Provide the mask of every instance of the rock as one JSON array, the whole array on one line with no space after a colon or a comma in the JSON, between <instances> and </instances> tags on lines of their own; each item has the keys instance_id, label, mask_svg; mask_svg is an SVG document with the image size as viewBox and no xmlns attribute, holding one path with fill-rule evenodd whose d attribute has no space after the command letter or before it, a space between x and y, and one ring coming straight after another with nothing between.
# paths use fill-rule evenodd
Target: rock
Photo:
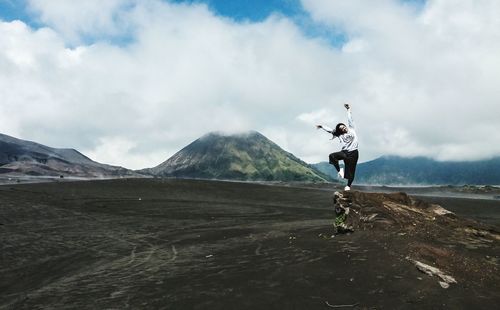
<instances>
[{"instance_id":1,"label":"rock","mask_svg":"<svg viewBox=\"0 0 500 310\"><path fill-rule=\"evenodd\" d=\"M449 284L445 282L441 281L439 281L439 283L441 287L446 289L449 288Z\"/></svg>"},{"instance_id":2,"label":"rock","mask_svg":"<svg viewBox=\"0 0 500 310\"><path fill-rule=\"evenodd\" d=\"M365 216L360 216L360 219L365 222L372 222L373 220L377 215L375 212L374 214L372 214Z\"/></svg>"},{"instance_id":3,"label":"rock","mask_svg":"<svg viewBox=\"0 0 500 310\"><path fill-rule=\"evenodd\" d=\"M441 216L446 215L455 215L454 213L436 204L432 204L428 211L430 211L436 214Z\"/></svg>"},{"instance_id":4,"label":"rock","mask_svg":"<svg viewBox=\"0 0 500 310\"><path fill-rule=\"evenodd\" d=\"M435 267L431 266L415 260L409 259L413 262L418 270L431 276L438 276L443 281L438 281L440 285L444 288L448 288L450 283L457 283L457 282L454 277L451 276L446 274L439 269Z\"/></svg>"},{"instance_id":5,"label":"rock","mask_svg":"<svg viewBox=\"0 0 500 310\"><path fill-rule=\"evenodd\" d=\"M351 211L349 205L352 204L348 199L344 198L343 194L339 192L335 192L333 198L333 203L334 207L335 215L334 225L335 233L346 233L354 231L353 226L351 222L351 218L349 215Z\"/></svg>"}]
</instances>

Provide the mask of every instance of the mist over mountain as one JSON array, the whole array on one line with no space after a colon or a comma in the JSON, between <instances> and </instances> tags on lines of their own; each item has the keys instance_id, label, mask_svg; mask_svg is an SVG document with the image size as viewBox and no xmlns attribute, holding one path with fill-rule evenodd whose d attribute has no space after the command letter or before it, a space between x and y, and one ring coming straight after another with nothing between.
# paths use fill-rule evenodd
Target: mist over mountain
<instances>
[{"instance_id":1,"label":"mist over mountain","mask_svg":"<svg viewBox=\"0 0 500 310\"><path fill-rule=\"evenodd\" d=\"M209 133L191 143L158 166L140 171L157 176L168 177L241 180L280 181L295 181L318 182L330 181L330 178L290 153L285 151L273 142L261 134L255 131L231 135L214 132Z\"/></svg>"},{"instance_id":2,"label":"mist over mountain","mask_svg":"<svg viewBox=\"0 0 500 310\"><path fill-rule=\"evenodd\" d=\"M66 149L54 148L30 141L18 139L4 134L0 134L0 174L26 175L39 176L63 176L86 177L107 177L130 176L139 176L139 174L123 167L102 164L94 161L74 149Z\"/></svg>"},{"instance_id":3,"label":"mist over mountain","mask_svg":"<svg viewBox=\"0 0 500 310\"><path fill-rule=\"evenodd\" d=\"M500 184L500 157L496 157L488 160L472 161L438 161L424 157L414 157L408 158L397 156L383 156L374 160L358 164L356 172L356 183L365 184L388 185L462 185L466 184L489 185L496 185ZM337 173L333 166L326 162L311 165L329 176L335 177Z\"/></svg>"}]
</instances>

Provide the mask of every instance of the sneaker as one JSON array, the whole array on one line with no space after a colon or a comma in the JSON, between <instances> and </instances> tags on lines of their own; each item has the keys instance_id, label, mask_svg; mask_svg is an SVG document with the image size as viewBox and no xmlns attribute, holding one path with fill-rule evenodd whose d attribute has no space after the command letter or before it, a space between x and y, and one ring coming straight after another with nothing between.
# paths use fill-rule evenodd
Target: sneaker
<instances>
[{"instance_id":1,"label":"sneaker","mask_svg":"<svg viewBox=\"0 0 500 310\"><path fill-rule=\"evenodd\" d=\"M350 187L348 186L347 186L343 189L346 191L350 191Z\"/></svg>"},{"instance_id":2,"label":"sneaker","mask_svg":"<svg viewBox=\"0 0 500 310\"><path fill-rule=\"evenodd\" d=\"M340 178L344 178L344 168L340 168L340 172L339 170L338 175Z\"/></svg>"}]
</instances>

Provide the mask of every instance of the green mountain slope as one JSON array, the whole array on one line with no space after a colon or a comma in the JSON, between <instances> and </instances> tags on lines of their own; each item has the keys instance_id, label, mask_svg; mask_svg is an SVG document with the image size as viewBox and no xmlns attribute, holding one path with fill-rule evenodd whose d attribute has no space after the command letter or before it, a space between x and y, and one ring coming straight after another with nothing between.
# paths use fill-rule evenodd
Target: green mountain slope
<instances>
[{"instance_id":1,"label":"green mountain slope","mask_svg":"<svg viewBox=\"0 0 500 310\"><path fill-rule=\"evenodd\" d=\"M329 181L329 177L287 152L258 132L252 131L244 134L228 135L217 133L210 133L196 140L175 154L166 161L156 167L142 170L152 175L191 178L238 180L288 181L324 182Z\"/></svg>"}]
</instances>

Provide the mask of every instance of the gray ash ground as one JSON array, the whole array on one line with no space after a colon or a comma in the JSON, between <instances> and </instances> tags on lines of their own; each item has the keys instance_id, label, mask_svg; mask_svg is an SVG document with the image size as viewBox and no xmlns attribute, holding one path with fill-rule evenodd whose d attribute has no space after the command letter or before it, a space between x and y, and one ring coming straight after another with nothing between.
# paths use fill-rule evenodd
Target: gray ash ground
<instances>
[{"instance_id":1,"label":"gray ash ground","mask_svg":"<svg viewBox=\"0 0 500 310\"><path fill-rule=\"evenodd\" d=\"M378 213L378 220L359 224L353 234L333 236L332 190L226 182L183 180L128 179L100 181L10 185L0 186L0 237L2 249L0 259L0 309L329 309L331 305L348 305L350 309L412 308L493 309L500 305L500 277L499 273L500 239L496 223L483 224L453 216L429 216L429 205L402 194L350 193L351 200L363 214ZM419 272L409 258L437 267L454 277L459 282L444 290L435 278ZM485 201L478 201L475 207L480 208ZM463 205L454 210L459 215Z\"/></svg>"}]
</instances>

